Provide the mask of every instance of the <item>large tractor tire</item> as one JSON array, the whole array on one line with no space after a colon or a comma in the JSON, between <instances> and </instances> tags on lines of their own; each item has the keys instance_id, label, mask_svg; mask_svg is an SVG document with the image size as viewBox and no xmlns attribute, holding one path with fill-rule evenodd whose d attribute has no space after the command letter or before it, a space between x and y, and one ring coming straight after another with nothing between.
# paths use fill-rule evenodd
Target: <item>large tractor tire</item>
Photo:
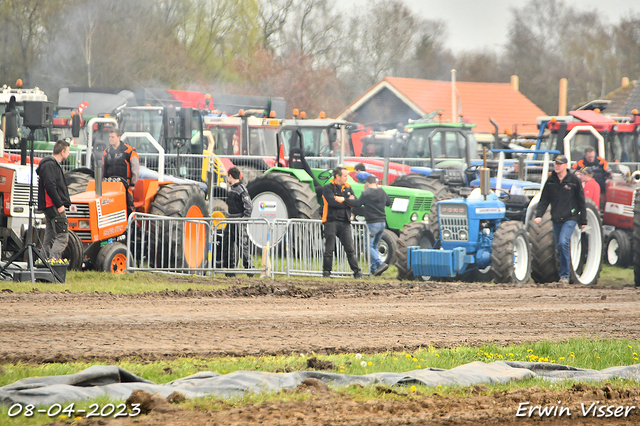
<instances>
[{"instance_id":1,"label":"large tractor tire","mask_svg":"<svg viewBox=\"0 0 640 426\"><path fill-rule=\"evenodd\" d=\"M634 214L632 235L633 249L634 277L634 283L635 287L640 287L640 189L635 192Z\"/></svg>"},{"instance_id":2,"label":"large tractor tire","mask_svg":"<svg viewBox=\"0 0 640 426\"><path fill-rule=\"evenodd\" d=\"M67 183L69 194L70 196L75 195L79 193L86 192L87 186L89 182L94 180L93 176L85 173L80 172L70 171L65 174L65 179Z\"/></svg>"},{"instance_id":3,"label":"large tractor tire","mask_svg":"<svg viewBox=\"0 0 640 426\"><path fill-rule=\"evenodd\" d=\"M158 245L152 251L156 256L150 260L151 267L176 268L200 268L206 265L208 258L208 227L200 223L179 222L176 226L162 225L150 226L150 244ZM150 209L150 214L178 218L209 218L209 212L203 193L197 185L181 184L169 184L160 187Z\"/></svg>"},{"instance_id":4,"label":"large tractor tire","mask_svg":"<svg viewBox=\"0 0 640 426\"><path fill-rule=\"evenodd\" d=\"M315 192L310 184L299 181L294 175L278 172L272 172L258 176L248 184L247 189L253 201L252 218L266 217L271 221L275 219L321 219L321 209ZM267 237L264 227L256 226L248 226L249 239L257 246L263 249L266 245ZM285 229L278 226L271 237L271 244L281 244ZM319 242L311 242L312 246Z\"/></svg>"},{"instance_id":5,"label":"large tractor tire","mask_svg":"<svg viewBox=\"0 0 640 426\"><path fill-rule=\"evenodd\" d=\"M122 243L116 242L105 245L101 248L96 258L96 269L100 271L109 272L119 274L126 273L127 259L127 247Z\"/></svg>"},{"instance_id":6,"label":"large tractor tire","mask_svg":"<svg viewBox=\"0 0 640 426\"><path fill-rule=\"evenodd\" d=\"M495 283L509 283L522 284L529 281L531 273L531 262L529 237L522 223L517 221L507 221L501 223L498 227L494 235L494 239L492 244L491 263L491 270Z\"/></svg>"},{"instance_id":7,"label":"large tractor tire","mask_svg":"<svg viewBox=\"0 0 640 426\"><path fill-rule=\"evenodd\" d=\"M396 256L397 278L401 280L411 280L416 278L427 279L424 277L414 277L413 270L408 267L407 260L407 249L411 246L418 246L423 249L432 248L436 241L429 225L423 222L417 222L405 225L398 238L398 250Z\"/></svg>"},{"instance_id":8,"label":"large tractor tire","mask_svg":"<svg viewBox=\"0 0 640 426\"><path fill-rule=\"evenodd\" d=\"M597 283L602 268L604 239L603 241L602 222L598 210L591 200L586 199L587 225L583 233L577 225L571 238L571 257L570 282L585 285L593 285ZM542 283L559 281L559 268L557 251L549 207L542 218L541 224L537 225L532 220L528 225L527 229L532 243L532 270L531 275L535 282Z\"/></svg>"},{"instance_id":9,"label":"large tractor tire","mask_svg":"<svg viewBox=\"0 0 640 426\"><path fill-rule=\"evenodd\" d=\"M604 242L602 226L602 220L598 209L590 199L586 199L587 226L582 233L577 225L571 238L571 260L572 266L569 271L571 275L570 279L572 283L587 285L596 285L602 268L603 258L603 251Z\"/></svg>"},{"instance_id":10,"label":"large tractor tire","mask_svg":"<svg viewBox=\"0 0 640 426\"><path fill-rule=\"evenodd\" d=\"M451 199L457 197L449 189L449 188L438 180L418 174L410 174L397 177L391 184L391 186L403 187L431 191L434 197L429 216L429 226L435 239L437 240L439 236L439 232L437 210L436 206L439 201Z\"/></svg>"},{"instance_id":11,"label":"large tractor tire","mask_svg":"<svg viewBox=\"0 0 640 426\"><path fill-rule=\"evenodd\" d=\"M549 207L542 217L540 224L536 224L532 219L527 227L531 243L531 278L537 283L557 282L559 278L558 260L557 251L550 211Z\"/></svg>"},{"instance_id":12,"label":"large tractor tire","mask_svg":"<svg viewBox=\"0 0 640 426\"><path fill-rule=\"evenodd\" d=\"M618 229L612 232L607 239L605 246L605 260L609 265L624 268L628 266L633 261L632 242L631 235L623 230Z\"/></svg>"},{"instance_id":13,"label":"large tractor tire","mask_svg":"<svg viewBox=\"0 0 640 426\"><path fill-rule=\"evenodd\" d=\"M378 254L381 262L385 263L388 265L393 265L395 264L398 248L398 236L392 231L388 229L385 229L379 243L378 248Z\"/></svg>"},{"instance_id":14,"label":"large tractor tire","mask_svg":"<svg viewBox=\"0 0 640 426\"><path fill-rule=\"evenodd\" d=\"M69 236L67 246L63 252L61 257L68 259L69 263L68 270L82 270L84 259L84 254L83 245L80 239L77 234L72 231L68 231Z\"/></svg>"},{"instance_id":15,"label":"large tractor tire","mask_svg":"<svg viewBox=\"0 0 640 426\"><path fill-rule=\"evenodd\" d=\"M285 207L287 209L277 211L286 214L278 218L289 219L319 219L321 210L315 193L309 184L299 181L294 176L287 173L272 172L261 175L257 177L248 184L247 189L253 201L254 209L260 209L260 203L264 199L273 200L278 204L277 208Z\"/></svg>"}]
</instances>

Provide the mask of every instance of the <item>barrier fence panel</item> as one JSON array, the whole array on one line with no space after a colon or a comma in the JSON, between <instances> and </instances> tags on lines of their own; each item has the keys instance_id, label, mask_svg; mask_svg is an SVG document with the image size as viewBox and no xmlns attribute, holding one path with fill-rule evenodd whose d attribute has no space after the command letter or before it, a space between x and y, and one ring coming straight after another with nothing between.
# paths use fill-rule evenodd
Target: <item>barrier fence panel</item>
<instances>
[{"instance_id":1,"label":"barrier fence panel","mask_svg":"<svg viewBox=\"0 0 640 426\"><path fill-rule=\"evenodd\" d=\"M324 245L321 220L277 220L271 223L264 219L171 218L134 212L130 217L127 236L127 272L142 271L181 274L212 275L219 273L231 274L242 273L250 275L257 274L273 278L277 275L296 276L322 276ZM352 228L353 244L363 275L369 275L370 266L368 229L365 223L353 223ZM332 277L347 277L353 275L343 248L338 239L333 260Z\"/></svg>"},{"instance_id":2,"label":"barrier fence panel","mask_svg":"<svg viewBox=\"0 0 640 426\"><path fill-rule=\"evenodd\" d=\"M165 174L180 178L198 181L202 181L203 166L206 169L209 156L202 154L164 154L165 162L164 170ZM159 157L159 153L138 153L140 164L152 170L158 170Z\"/></svg>"}]
</instances>

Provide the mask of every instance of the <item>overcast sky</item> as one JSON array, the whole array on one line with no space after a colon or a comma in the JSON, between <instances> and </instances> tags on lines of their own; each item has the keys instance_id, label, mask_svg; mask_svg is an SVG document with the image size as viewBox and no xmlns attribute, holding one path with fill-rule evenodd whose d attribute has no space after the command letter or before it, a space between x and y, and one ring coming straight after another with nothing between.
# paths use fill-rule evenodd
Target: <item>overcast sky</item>
<instances>
[{"instance_id":1,"label":"overcast sky","mask_svg":"<svg viewBox=\"0 0 640 426\"><path fill-rule=\"evenodd\" d=\"M422 17L446 22L448 35L448 47L455 53L465 50L478 50L483 48L500 49L506 41L509 23L512 19L511 8L520 8L529 3L529 0L403 0L408 7ZM564 0L565 5L569 7L573 6L583 11L590 11L597 10L602 13L602 22L617 24L622 16L626 16L631 12L640 13L640 0ZM338 4L350 4L362 7L367 4L369 0L339 0Z\"/></svg>"}]
</instances>

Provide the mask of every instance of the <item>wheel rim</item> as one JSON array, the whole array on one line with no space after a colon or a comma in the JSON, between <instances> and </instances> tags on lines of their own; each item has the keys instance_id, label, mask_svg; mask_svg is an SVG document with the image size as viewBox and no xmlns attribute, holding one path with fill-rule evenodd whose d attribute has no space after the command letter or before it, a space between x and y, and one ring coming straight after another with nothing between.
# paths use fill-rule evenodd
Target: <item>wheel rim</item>
<instances>
[{"instance_id":1,"label":"wheel rim","mask_svg":"<svg viewBox=\"0 0 640 426\"><path fill-rule=\"evenodd\" d=\"M528 269L529 261L529 253L526 239L522 235L518 235L515 241L514 248L514 274L517 281L524 281L526 278Z\"/></svg>"},{"instance_id":2,"label":"wheel rim","mask_svg":"<svg viewBox=\"0 0 640 426\"><path fill-rule=\"evenodd\" d=\"M383 238L379 242L378 249L378 253L380 261L384 263L388 263L387 259L389 255L389 247L387 243Z\"/></svg>"},{"instance_id":3,"label":"wheel rim","mask_svg":"<svg viewBox=\"0 0 640 426\"><path fill-rule=\"evenodd\" d=\"M607 260L609 264L613 266L617 264L619 260L619 244L616 238L612 238L609 242L607 248Z\"/></svg>"},{"instance_id":4,"label":"wheel rim","mask_svg":"<svg viewBox=\"0 0 640 426\"><path fill-rule=\"evenodd\" d=\"M184 258L190 268L196 268L201 266L205 255L205 249L204 244L207 232L205 224L201 222L188 222L185 224L184 241ZM188 218L204 218L201 210L198 206L194 205L188 209L186 216Z\"/></svg>"},{"instance_id":5,"label":"wheel rim","mask_svg":"<svg viewBox=\"0 0 640 426\"><path fill-rule=\"evenodd\" d=\"M111 266L110 268L112 273L121 274L125 273L126 271L126 255L119 253L113 257L113 258L111 262Z\"/></svg>"},{"instance_id":6,"label":"wheel rim","mask_svg":"<svg viewBox=\"0 0 640 426\"><path fill-rule=\"evenodd\" d=\"M282 197L273 192L262 192L254 197L252 201L253 207L251 218L254 219L259 218L263 218L272 223L277 219L288 220L289 218L287 207ZM248 235L251 241L257 246L261 248L266 247L268 234L265 227L255 223L248 226ZM285 232L284 226L276 226L272 235L270 244L276 244L281 240Z\"/></svg>"},{"instance_id":7,"label":"wheel rim","mask_svg":"<svg viewBox=\"0 0 640 426\"><path fill-rule=\"evenodd\" d=\"M603 250L602 243L602 230L599 223L599 219L591 209L586 209L587 215L587 225L583 232L576 226L571 237L571 265L574 271L575 277L579 283L586 285L592 284L600 268L601 258ZM577 269L581 265L581 261L584 254L582 240L586 237L588 243L586 256L582 271L579 275Z\"/></svg>"}]
</instances>

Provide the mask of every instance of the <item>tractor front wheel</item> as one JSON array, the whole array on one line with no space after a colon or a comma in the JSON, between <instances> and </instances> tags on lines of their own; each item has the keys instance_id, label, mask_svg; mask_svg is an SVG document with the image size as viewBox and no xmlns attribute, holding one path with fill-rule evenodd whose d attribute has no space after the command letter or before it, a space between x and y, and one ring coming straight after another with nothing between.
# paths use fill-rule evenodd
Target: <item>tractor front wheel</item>
<instances>
[{"instance_id":1,"label":"tractor front wheel","mask_svg":"<svg viewBox=\"0 0 640 426\"><path fill-rule=\"evenodd\" d=\"M633 253L632 250L632 242L630 237L627 232L618 229L612 232L610 236L609 236L605 245L605 260L609 265L623 268L627 267L632 260Z\"/></svg>"},{"instance_id":2,"label":"tractor front wheel","mask_svg":"<svg viewBox=\"0 0 640 426\"><path fill-rule=\"evenodd\" d=\"M101 248L96 258L96 268L101 271L114 273L118 274L122 274L126 272L127 258L127 247L122 243L116 242L105 245Z\"/></svg>"},{"instance_id":3,"label":"tractor front wheel","mask_svg":"<svg viewBox=\"0 0 640 426\"><path fill-rule=\"evenodd\" d=\"M491 270L495 283L510 283L521 284L529 281L531 274L531 267L530 244L529 237L522 223L515 221L508 221L500 223L494 235L494 239L492 244L491 263Z\"/></svg>"},{"instance_id":4,"label":"tractor front wheel","mask_svg":"<svg viewBox=\"0 0 640 426\"><path fill-rule=\"evenodd\" d=\"M398 271L397 278L401 280L410 280L415 278L412 269L408 268L407 249L411 246L418 246L422 249L432 248L435 243L435 239L429 225L423 222L417 222L405 225L398 238L398 249L396 257L396 266ZM425 277L417 277L423 279L429 279Z\"/></svg>"}]
</instances>

